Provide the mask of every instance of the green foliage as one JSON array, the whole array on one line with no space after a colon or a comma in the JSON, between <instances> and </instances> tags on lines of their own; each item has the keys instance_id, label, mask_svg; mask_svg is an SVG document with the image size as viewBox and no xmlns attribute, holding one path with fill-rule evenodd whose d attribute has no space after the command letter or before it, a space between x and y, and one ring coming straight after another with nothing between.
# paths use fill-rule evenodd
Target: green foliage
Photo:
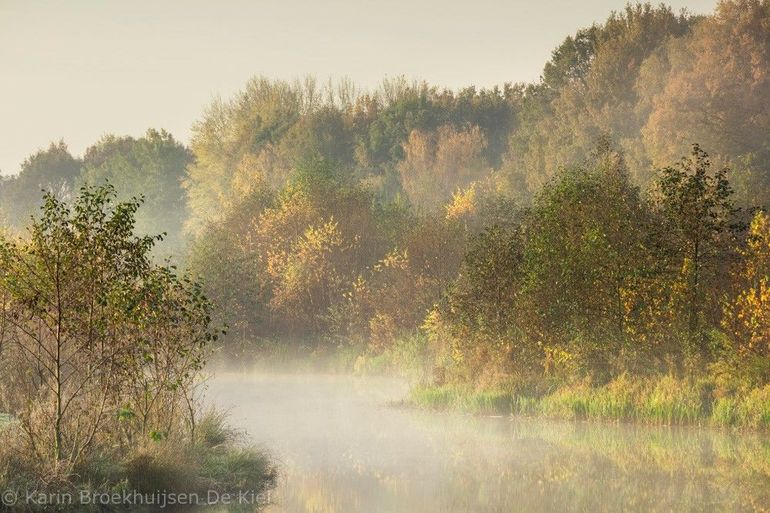
<instances>
[{"instance_id":1,"label":"green foliage","mask_svg":"<svg viewBox=\"0 0 770 513\"><path fill-rule=\"evenodd\" d=\"M568 347L571 339L578 337L590 343L591 339L618 344L614 349L583 347L583 365L594 365L597 372L608 373L612 364L601 355L621 350L642 298L636 296L639 276L644 275L647 263L644 236L647 212L636 187L630 183L623 156L601 145L593 161L586 166L565 170L546 186L537 197L527 220L527 241L524 253L527 294L535 304L537 328L545 335L543 344Z\"/></svg>"},{"instance_id":2,"label":"green foliage","mask_svg":"<svg viewBox=\"0 0 770 513\"><path fill-rule=\"evenodd\" d=\"M552 53L551 60L545 64L543 72L543 83L550 89L556 91L563 87L575 82L584 80L591 67L591 61L596 52L597 34L600 29L595 25L589 28L579 30L574 37L569 35Z\"/></svg>"},{"instance_id":3,"label":"green foliage","mask_svg":"<svg viewBox=\"0 0 770 513\"><path fill-rule=\"evenodd\" d=\"M149 254L159 237L135 235L135 217L141 201L118 202L114 188L85 186L70 204L46 193L40 217L33 221L27 239L0 239L0 297L4 298L0 315L0 367L3 377L2 407L14 414L14 422L4 422L0 479L9 486L55 493L82 489L102 493L121 489L152 493L162 490L190 493L216 489L231 491L236 486L251 486L258 494L274 483L272 465L261 453L236 445L236 439L225 427L223 415L200 419L197 405L202 368L217 333L212 327L211 306L198 283L152 261ZM14 476L9 475L7 464L15 468Z\"/></svg>"},{"instance_id":4,"label":"green foliage","mask_svg":"<svg viewBox=\"0 0 770 513\"><path fill-rule=\"evenodd\" d=\"M698 146L694 144L691 157L683 159L679 166L663 168L657 181L658 198L657 204L662 222L663 233L660 237L668 254L664 253L659 258L669 266L670 273L680 273L683 315L687 320L687 333L691 343L702 352L707 351L707 339L702 331L705 316L708 323L714 326L719 314L719 299L726 286L722 278L726 273L735 245L734 234L741 228L737 221L737 211L733 204L733 191L727 178L727 169L719 169L711 176L709 156Z\"/></svg>"},{"instance_id":5,"label":"green foliage","mask_svg":"<svg viewBox=\"0 0 770 513\"><path fill-rule=\"evenodd\" d=\"M185 192L181 185L187 168L193 159L191 153L168 133L151 129L141 138L106 136L95 145L87 149L83 161L83 169L80 180L92 185L111 184L117 192L119 200L125 201L137 196L144 198L143 207L136 215L136 231L145 234L164 233L165 237L157 251L179 255L184 247L183 224L188 216Z\"/></svg>"},{"instance_id":6,"label":"green foliage","mask_svg":"<svg viewBox=\"0 0 770 513\"><path fill-rule=\"evenodd\" d=\"M25 160L18 176L3 181L0 190L1 197L0 217L13 226L19 228L26 226L40 204L41 192L45 191L60 199L67 199L71 197L75 188L75 183L80 172L81 162L70 154L66 144L61 141L57 143L51 143L47 149L39 151Z\"/></svg>"},{"instance_id":7,"label":"green foliage","mask_svg":"<svg viewBox=\"0 0 770 513\"><path fill-rule=\"evenodd\" d=\"M142 433L166 431L159 426L168 425L164 409L182 400L203 364L206 346L217 337L210 327L209 305L198 284L177 276L172 269L152 264L149 254L157 237L134 235L134 217L140 202L114 203L115 193L111 187L85 188L71 205L47 194L40 218L32 224L28 241L2 241L0 286L9 299L2 314L9 345L3 355L4 373L11 377L29 372L31 361L41 371L38 385L16 390L18 396L10 400L25 426L29 443L36 447L41 458L66 459L75 465L101 442L97 436L110 420L105 410L133 403ZM95 425L87 432L79 419L88 410ZM39 445L53 439L53 447Z\"/></svg>"},{"instance_id":8,"label":"green foliage","mask_svg":"<svg viewBox=\"0 0 770 513\"><path fill-rule=\"evenodd\" d=\"M506 229L497 225L493 225L485 230L471 241L465 257L461 274L451 295L451 312L457 316L456 323L463 326L469 331L494 334L504 332L513 321L516 311L517 294L522 280L523 249L522 237L518 228Z\"/></svg>"}]
</instances>

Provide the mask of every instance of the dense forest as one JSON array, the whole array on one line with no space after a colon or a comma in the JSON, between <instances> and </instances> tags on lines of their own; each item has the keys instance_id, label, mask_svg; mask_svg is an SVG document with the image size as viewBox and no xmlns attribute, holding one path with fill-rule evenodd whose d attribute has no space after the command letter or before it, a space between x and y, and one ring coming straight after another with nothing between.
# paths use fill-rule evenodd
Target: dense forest
<instances>
[{"instance_id":1,"label":"dense forest","mask_svg":"<svg viewBox=\"0 0 770 513\"><path fill-rule=\"evenodd\" d=\"M749 410L746 400L761 401L765 409L746 423L770 423L770 238L770 219L764 210L770 196L770 1L726 0L708 17L674 12L666 6L632 5L566 38L553 52L537 83L454 91L404 79L385 80L375 91L365 91L346 80L322 84L310 77L290 83L257 76L231 99L212 102L195 125L189 148L164 131L150 129L142 138L106 136L77 159L61 141L27 158L19 174L0 183L1 215L9 231L20 231L37 211L41 188L66 201L83 185L112 184L121 199L144 196L135 224L142 234L167 233L154 252L158 260L169 256L201 279L222 323L228 326L224 350L236 356L268 354L349 355L352 365L406 367L420 363L431 386L503 387L539 397L562 387L612 387L633 377L653 394L691 392L702 414L718 408L728 424Z\"/></svg>"}]
</instances>

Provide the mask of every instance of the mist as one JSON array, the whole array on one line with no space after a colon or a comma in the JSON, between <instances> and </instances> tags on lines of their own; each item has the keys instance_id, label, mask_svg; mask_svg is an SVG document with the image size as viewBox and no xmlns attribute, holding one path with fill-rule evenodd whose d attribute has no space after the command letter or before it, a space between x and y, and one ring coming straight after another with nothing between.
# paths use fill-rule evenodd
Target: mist
<instances>
[{"instance_id":1,"label":"mist","mask_svg":"<svg viewBox=\"0 0 770 513\"><path fill-rule=\"evenodd\" d=\"M504 416L472 416L453 413L438 414L397 405L408 391L408 384L400 379L297 372L219 372L209 385L210 401L229 410L234 425L249 432L253 440L270 448L281 470L279 485L271 495L270 511L283 512L488 512L517 511L545 512L562 511L751 511L766 498L767 489L749 477L759 471L766 442L760 436L739 436L694 428L648 427L594 423L579 423Z\"/></svg>"}]
</instances>

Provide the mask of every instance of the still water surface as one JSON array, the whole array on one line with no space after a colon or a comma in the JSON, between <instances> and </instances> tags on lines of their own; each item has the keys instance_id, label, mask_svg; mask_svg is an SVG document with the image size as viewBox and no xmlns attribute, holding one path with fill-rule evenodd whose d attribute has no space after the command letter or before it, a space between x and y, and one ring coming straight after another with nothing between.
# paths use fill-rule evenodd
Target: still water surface
<instances>
[{"instance_id":1,"label":"still water surface","mask_svg":"<svg viewBox=\"0 0 770 513\"><path fill-rule=\"evenodd\" d=\"M693 428L666 428L590 423L555 422L536 419L479 417L427 412L388 406L407 394L407 385L396 380L317 375L224 374L211 381L208 395L216 404L230 409L232 423L247 431L253 441L269 450L279 463L281 478L268 513L424 513L549 512L664 512L770 511L770 442L766 437Z\"/></svg>"}]
</instances>

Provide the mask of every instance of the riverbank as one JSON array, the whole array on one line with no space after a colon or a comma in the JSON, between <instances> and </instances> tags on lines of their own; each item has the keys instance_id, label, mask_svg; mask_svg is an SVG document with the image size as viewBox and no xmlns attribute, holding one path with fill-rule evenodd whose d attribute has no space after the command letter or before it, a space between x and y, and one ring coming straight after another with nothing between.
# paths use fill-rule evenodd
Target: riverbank
<instances>
[{"instance_id":1,"label":"riverbank","mask_svg":"<svg viewBox=\"0 0 770 513\"><path fill-rule=\"evenodd\" d=\"M398 404L431 410L452 410L481 415L519 415L568 420L597 420L656 425L696 425L770 431L770 385L758 388L744 387L724 393L711 376L677 378L670 375L644 378L623 374L604 386L593 386L584 381L562 386L542 379L525 385L509 383L483 387L474 384L422 385L413 386L405 399ZM430 360L426 355L425 340L419 337L399 339L380 355L372 355L354 348L314 353L312 358L300 352L270 351L231 362L219 362L221 368L231 370L250 368L264 371L315 372L362 376L391 376L405 379L411 382L423 382L430 379Z\"/></svg>"},{"instance_id":2,"label":"riverbank","mask_svg":"<svg viewBox=\"0 0 770 513\"><path fill-rule=\"evenodd\" d=\"M667 376L643 379L622 376L603 386L595 387L582 383L557 388L552 392L537 396L518 393L511 387L479 388L469 385L415 386L404 404L416 407L437 410L456 410L476 414L499 415L522 415L571 420L599 420L664 425L705 425L762 430L770 430L770 386L719 397L715 394L711 383Z\"/></svg>"},{"instance_id":3,"label":"riverbank","mask_svg":"<svg viewBox=\"0 0 770 513\"><path fill-rule=\"evenodd\" d=\"M20 442L23 436L17 423L0 419L0 490L5 511L104 511L153 511L164 505L184 507L209 506L232 496L244 496L253 501L253 508L264 506L277 478L276 466L266 453L245 443L241 433L228 425L225 414L213 412L202 418L197 426L194 440L159 436L138 444L119 455L103 450L71 469L65 460L57 467L43 464L34 455L34 451Z\"/></svg>"}]
</instances>

